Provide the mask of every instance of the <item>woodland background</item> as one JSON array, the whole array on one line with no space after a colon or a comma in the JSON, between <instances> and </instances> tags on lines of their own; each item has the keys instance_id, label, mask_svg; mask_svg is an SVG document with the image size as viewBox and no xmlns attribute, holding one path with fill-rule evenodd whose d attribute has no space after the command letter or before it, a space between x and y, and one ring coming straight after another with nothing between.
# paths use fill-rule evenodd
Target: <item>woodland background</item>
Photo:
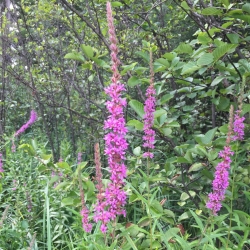
<instances>
[{"instance_id":1,"label":"woodland background","mask_svg":"<svg viewBox=\"0 0 250 250\"><path fill-rule=\"evenodd\" d=\"M77 176L82 169L83 185L87 205L95 201L94 174L94 144L99 142L105 178L107 165L103 151L104 121L107 116L104 88L110 83L110 54L106 13L106 0L2 0L0 4L0 78L0 143L4 159L4 172L1 179L0 209L3 213L8 204L7 224L1 227L0 249L27 249L31 244L34 249L249 249L250 202L249 129L250 95L248 82L250 74L249 52L250 44L250 4L245 1L214 0L177 0L149 1L121 0L112 2L121 66L120 71L127 90L126 96L128 103L125 113L129 132L127 138L130 147L127 153L128 181L127 189L129 194L126 218L121 218L116 234L120 237L106 239L100 232L88 236L81 228L80 201ZM218 154L225 144L230 104L236 109L241 91L243 92L243 114L245 118L245 140L239 144L232 144L237 153L232 174L232 180L222 212L215 220L211 231L219 230L203 241L202 235L206 235L205 224L210 212L206 207L207 195L211 190L214 168L219 161ZM148 177L142 154L143 103L150 76L149 63L149 50L153 50L153 60L157 105L154 126L156 132L155 157ZM36 110L39 116L38 121L17 140L17 152L11 152L10 138L19 127L26 122L32 109ZM147 227L152 220L151 214L155 218L153 242L147 236ZM142 197L151 197L154 201L148 210ZM51 178L51 170L62 173L64 177ZM32 200L32 213L27 211L28 200ZM82 164L77 164L77 155L82 152ZM147 193L146 184L150 182L151 194ZM185 232L177 234L182 226ZM201 248L206 244L214 247ZM60 158L63 162L58 164Z\"/></svg>"}]
</instances>

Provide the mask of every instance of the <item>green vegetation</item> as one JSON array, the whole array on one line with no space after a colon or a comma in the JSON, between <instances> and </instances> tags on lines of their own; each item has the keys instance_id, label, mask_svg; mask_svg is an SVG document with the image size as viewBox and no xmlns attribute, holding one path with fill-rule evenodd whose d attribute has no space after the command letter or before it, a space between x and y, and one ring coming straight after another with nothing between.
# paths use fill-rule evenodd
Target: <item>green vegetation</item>
<instances>
[{"instance_id":1,"label":"green vegetation","mask_svg":"<svg viewBox=\"0 0 250 250\"><path fill-rule=\"evenodd\" d=\"M109 85L112 76L108 28L106 13L106 0L20 0L4 0L0 5L1 10L0 29L1 36L0 69L0 143L4 172L0 173L0 250L43 249L137 250L156 249L246 250L250 248L250 212L249 117L250 37L248 33L250 25L250 4L245 1L213 0L174 0L152 1L119 0L111 2L119 51L121 81L125 84L127 105L124 111L128 132L126 136L128 147L126 154L127 177L124 189L127 195L126 216L118 216L115 221L109 222L106 235L100 231L100 222L94 223L94 207L97 197L96 163L94 145L99 142L103 185L108 187L110 176L104 142L105 131L103 125L109 114L106 107L107 96L103 89ZM228 144L233 152L229 183L220 211L215 217L206 206L214 178L215 168L222 160L218 154ZM143 158L143 126L145 94L153 74L156 93L156 110L154 114L153 129L156 133L153 159ZM229 111L231 106L245 117L245 140L227 141L231 134ZM38 113L38 120L23 133L14 137L15 132L27 122L31 109ZM83 203L89 210L89 219L93 227L90 233L83 231L81 211ZM12 152L14 142L17 152ZM81 159L76 158L80 151Z\"/></svg>"}]
</instances>

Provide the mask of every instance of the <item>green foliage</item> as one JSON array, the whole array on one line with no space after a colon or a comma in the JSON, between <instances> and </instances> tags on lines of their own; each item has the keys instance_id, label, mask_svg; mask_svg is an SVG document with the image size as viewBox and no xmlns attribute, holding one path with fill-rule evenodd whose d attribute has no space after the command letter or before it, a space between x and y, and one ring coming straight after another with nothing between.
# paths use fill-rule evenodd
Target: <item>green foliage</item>
<instances>
[{"instance_id":1,"label":"green foliage","mask_svg":"<svg viewBox=\"0 0 250 250\"><path fill-rule=\"evenodd\" d=\"M128 104L126 108L128 133L127 138L130 146L126 161L128 168L126 190L128 196L127 213L125 219L121 216L114 224L110 224L107 235L101 235L98 222L89 235L84 232L81 225L81 200L79 188L79 175L83 183L84 199L93 219L93 205L96 201L93 155L93 143L104 139L103 122L106 116L104 87L110 83L110 67L108 33L105 10L106 1L24 1L14 4L14 11L19 14L17 21L7 19L7 7L2 13L1 32L3 36L2 47L0 124L1 146L3 150L5 172L1 174L0 184L1 216L8 205L7 217L0 224L0 249L27 249L33 241L33 249L122 249L126 250L167 249L249 249L250 200L248 155L249 147L249 87L247 83L250 75L249 52L249 22L250 4L243 1L189 1L164 1L158 2L126 0L112 2L119 49L121 80L126 83ZM241 144L231 143L235 153L230 174L230 184L219 216L212 216L206 207L207 195L211 191L214 169L220 160L218 154L225 144L227 132L228 111L231 104L236 110L242 93L243 113L246 118L246 138ZM153 51L153 65L157 104L153 128L156 133L154 160L150 162L143 158L142 138L145 95L145 90L149 83L149 50ZM23 124L30 108L39 109L39 121L29 130L18 138L20 144L16 153L11 153L8 144L12 133ZM109 182L107 164L103 156L102 165L104 186ZM84 153L81 164L76 164L76 152ZM28 211L31 202L33 207Z\"/></svg>"}]
</instances>

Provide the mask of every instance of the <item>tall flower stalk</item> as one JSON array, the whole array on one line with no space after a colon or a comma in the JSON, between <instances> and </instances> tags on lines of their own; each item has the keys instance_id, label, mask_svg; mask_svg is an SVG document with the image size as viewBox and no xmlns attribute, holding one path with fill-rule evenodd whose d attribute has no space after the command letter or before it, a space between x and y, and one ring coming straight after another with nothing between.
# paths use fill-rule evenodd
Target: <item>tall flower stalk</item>
<instances>
[{"instance_id":1,"label":"tall flower stalk","mask_svg":"<svg viewBox=\"0 0 250 250\"><path fill-rule=\"evenodd\" d=\"M225 192L229 185L229 175L230 165L232 161L231 156L235 154L231 149L230 145L231 140L235 141L244 139L244 124L243 122L245 118L240 116L241 111L242 107L242 100L240 101L239 110L237 110L234 115L233 106L231 106L230 111L229 120L228 133L226 143L226 145L223 150L219 152L219 156L222 160L216 167L215 176L214 180L212 184L213 188L213 192L208 195L209 199L207 203L207 207L212 211L212 214L217 215L217 212L221 209L222 205L221 204L225 197Z\"/></svg>"},{"instance_id":2,"label":"tall flower stalk","mask_svg":"<svg viewBox=\"0 0 250 250\"><path fill-rule=\"evenodd\" d=\"M154 123L154 116L156 101L155 97L156 93L154 86L154 75L153 68L152 55L152 51L150 51L150 84L146 91L146 96L147 98L145 102L144 109L145 114L143 119L144 123L144 127L143 128L144 132L144 136L143 137L144 142L143 146L148 150L142 155L145 157L153 158L153 153L149 151L154 148L155 136L155 132L152 128Z\"/></svg>"},{"instance_id":3,"label":"tall flower stalk","mask_svg":"<svg viewBox=\"0 0 250 250\"><path fill-rule=\"evenodd\" d=\"M125 86L120 81L121 76L120 75L118 69L120 62L117 56L118 54L117 40L115 32L115 28L113 22L112 11L110 2L107 2L107 17L110 41L111 43L110 47L112 64L111 69L113 73L111 80L111 84L105 89L105 93L109 96L109 101L106 102L106 106L109 113L108 117L104 124L104 129L108 131L104 138L105 142L105 154L107 155L109 168L111 174L109 183L105 191L105 199L98 203L95 209L95 221L102 221L101 230L102 232L106 232L107 228L107 223L110 221L114 221L118 215L125 215L126 213L124 208L126 201L126 194L124 190L124 180L126 176L125 155L128 145L125 138L127 131L123 110L126 105L126 100L122 96L122 92L125 91Z\"/></svg>"},{"instance_id":4,"label":"tall flower stalk","mask_svg":"<svg viewBox=\"0 0 250 250\"><path fill-rule=\"evenodd\" d=\"M231 149L230 145L231 137L233 129L233 106L231 106L229 114L229 118L228 133L226 143L226 145L223 150L219 152L219 156L223 160L216 166L215 177L212 184L213 190L209 195L208 194L209 199L206 205L211 211L213 215L217 215L218 211L220 210L222 206L222 202L225 198L225 193L229 185L229 173L230 167L231 161L232 163L231 157L234 153Z\"/></svg>"},{"instance_id":5,"label":"tall flower stalk","mask_svg":"<svg viewBox=\"0 0 250 250\"><path fill-rule=\"evenodd\" d=\"M245 119L245 117L241 116L240 117L241 111L242 110L238 110L235 112L234 119L233 129L234 131L234 135L233 139L234 141L239 140L243 140L244 138L244 123L243 123Z\"/></svg>"},{"instance_id":6,"label":"tall flower stalk","mask_svg":"<svg viewBox=\"0 0 250 250\"><path fill-rule=\"evenodd\" d=\"M80 170L79 172L78 178L79 184L80 196L81 198L82 208L80 213L82 217L82 226L85 232L91 232L92 229L92 225L89 221L89 211L85 203L84 193L82 185L82 178Z\"/></svg>"}]
</instances>

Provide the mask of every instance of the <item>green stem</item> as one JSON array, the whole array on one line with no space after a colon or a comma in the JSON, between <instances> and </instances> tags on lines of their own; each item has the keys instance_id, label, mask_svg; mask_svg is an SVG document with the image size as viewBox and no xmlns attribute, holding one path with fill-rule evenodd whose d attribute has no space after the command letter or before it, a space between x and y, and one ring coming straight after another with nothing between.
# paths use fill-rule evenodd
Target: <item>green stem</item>
<instances>
[{"instance_id":1,"label":"green stem","mask_svg":"<svg viewBox=\"0 0 250 250\"><path fill-rule=\"evenodd\" d=\"M231 199L230 204L230 219L228 231L228 235L227 239L226 248L228 247L228 243L230 242L230 234L232 226L232 212L233 208L234 190L235 184L234 186L235 182L235 164L234 167L232 169L232 173L233 177L232 182L232 195L230 199ZM237 140L237 150L235 156L235 162L236 164L236 160L238 155L238 147L239 145Z\"/></svg>"},{"instance_id":2,"label":"green stem","mask_svg":"<svg viewBox=\"0 0 250 250\"><path fill-rule=\"evenodd\" d=\"M149 178L147 181L147 185L148 201L148 214L150 222L149 226L150 228L150 250L152 250L152 245L153 241L152 236L152 223L151 219L150 206L150 187ZM148 179L150 175L150 161L148 156L147 158L147 175Z\"/></svg>"}]
</instances>

